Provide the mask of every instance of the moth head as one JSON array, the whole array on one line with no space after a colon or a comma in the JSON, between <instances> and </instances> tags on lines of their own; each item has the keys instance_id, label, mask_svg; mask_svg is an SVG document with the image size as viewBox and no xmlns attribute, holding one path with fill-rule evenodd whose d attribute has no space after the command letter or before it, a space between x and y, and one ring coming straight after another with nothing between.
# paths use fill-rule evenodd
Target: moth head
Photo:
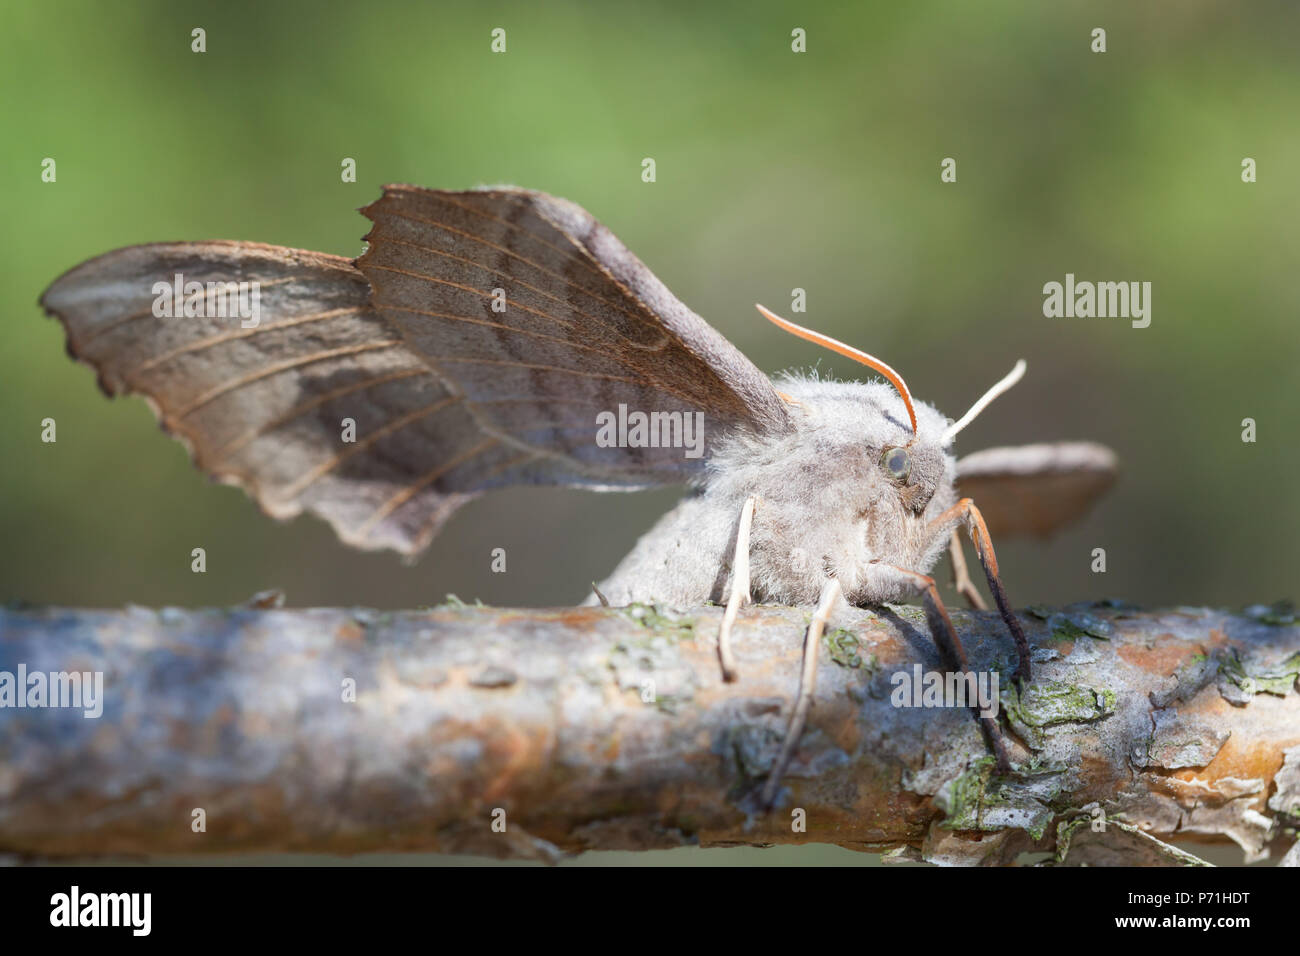
<instances>
[{"instance_id":1,"label":"moth head","mask_svg":"<svg viewBox=\"0 0 1300 956\"><path fill-rule=\"evenodd\" d=\"M834 431L857 444L865 470L857 476L876 493L891 491L906 510L921 516L933 500L941 508L950 504L953 478L951 447L954 437L997 397L1016 383L1025 371L1026 363L1021 359L1009 374L987 391L959 421L952 422L927 405L917 406L902 376L885 362L833 338L785 320L759 305L760 313L783 330L845 356L880 373L893 388L893 395L878 385L873 389L863 386L858 406L861 419L851 430L846 422L839 422ZM797 397L783 396L797 404Z\"/></svg>"},{"instance_id":2,"label":"moth head","mask_svg":"<svg viewBox=\"0 0 1300 956\"><path fill-rule=\"evenodd\" d=\"M807 401L806 415L822 437L816 448L822 459L834 461L831 495L864 520L886 512L922 515L940 487L951 484L951 465L940 440L947 419L926 405L918 407L901 375L885 362L831 337L780 318L760 305L759 312L781 329L865 365L883 376L888 385L878 383L828 382L791 385L796 394L786 399L797 404Z\"/></svg>"},{"instance_id":3,"label":"moth head","mask_svg":"<svg viewBox=\"0 0 1300 956\"><path fill-rule=\"evenodd\" d=\"M951 447L955 436L974 420L993 400L1016 384L1023 375L1028 365L1021 358L1009 373L984 393L958 421L946 423L945 428L914 431L912 439L904 444L887 444L882 447L879 462L881 471L900 486L900 497L919 513L931 499L941 480L938 475L944 461L951 460ZM920 481L913 481L913 471L919 456L922 474Z\"/></svg>"}]
</instances>

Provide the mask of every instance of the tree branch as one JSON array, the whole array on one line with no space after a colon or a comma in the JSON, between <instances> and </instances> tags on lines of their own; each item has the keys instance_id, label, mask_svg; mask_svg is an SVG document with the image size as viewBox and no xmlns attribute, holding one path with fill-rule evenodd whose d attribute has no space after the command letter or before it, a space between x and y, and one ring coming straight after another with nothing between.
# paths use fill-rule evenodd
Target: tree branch
<instances>
[{"instance_id":1,"label":"tree branch","mask_svg":"<svg viewBox=\"0 0 1300 956\"><path fill-rule=\"evenodd\" d=\"M449 605L417 612L323 609L143 610L10 609L0 619L0 851L37 856L263 851L430 851L548 858L580 850L820 842L948 863L1008 863L1025 850L1050 851L1068 863L1196 862L1167 840L1235 840L1252 860L1286 851L1300 822L1300 628L1283 611L1141 610L1107 604L1021 612L1036 661L1034 682L1021 694L1010 682L1015 649L996 613L952 613L974 669L998 672L1017 774L999 780L969 709L896 707L895 675L943 670L919 608L841 611L825 637L812 712L774 812L762 815L754 800L777 753L797 680L807 609L752 607L740 612L733 639L741 680L723 684L715 653L720 607L673 613L651 608L520 610ZM33 672L103 672L102 717L86 720L81 709L14 707L20 665L31 683Z\"/></svg>"}]
</instances>

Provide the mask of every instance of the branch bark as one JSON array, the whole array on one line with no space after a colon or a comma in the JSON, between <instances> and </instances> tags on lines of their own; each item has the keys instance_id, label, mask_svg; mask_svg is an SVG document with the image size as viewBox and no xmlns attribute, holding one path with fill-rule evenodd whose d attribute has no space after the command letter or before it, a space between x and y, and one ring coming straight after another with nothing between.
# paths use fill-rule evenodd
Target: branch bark
<instances>
[{"instance_id":1,"label":"branch bark","mask_svg":"<svg viewBox=\"0 0 1300 956\"><path fill-rule=\"evenodd\" d=\"M1047 851L1064 863L1196 863L1171 840L1237 841L1251 860L1286 852L1300 822L1300 628L1282 612L1258 608L1245 614L1189 608L1155 611L1105 604L1021 612L1036 660L1035 681L1022 693L1001 678L1002 723L1009 728L1017 774L999 780L969 709L899 707L895 675L943 669L919 608L844 609L825 636L814 705L775 811L764 816L754 800L779 749L798 674L807 610L756 606L740 612L733 638L741 680L723 684L715 654L720 607L674 612L645 607L529 610L450 606L398 614L354 609L123 610L13 609L0 612L0 705L20 672L103 672L103 716L87 720L79 708L0 708L0 851L35 856L263 851L429 851L547 858L582 850L813 842L891 851L890 860L1001 864L1026 851ZM952 613L974 668L1010 676L1015 650L996 613ZM195 833L195 810L202 810L207 829Z\"/></svg>"}]
</instances>

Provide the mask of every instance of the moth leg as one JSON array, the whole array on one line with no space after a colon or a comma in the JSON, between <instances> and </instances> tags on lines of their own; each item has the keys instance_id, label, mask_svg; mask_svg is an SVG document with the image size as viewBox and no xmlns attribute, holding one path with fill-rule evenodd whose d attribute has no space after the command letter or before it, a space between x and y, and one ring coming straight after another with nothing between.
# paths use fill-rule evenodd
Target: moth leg
<instances>
[{"instance_id":1,"label":"moth leg","mask_svg":"<svg viewBox=\"0 0 1300 956\"><path fill-rule=\"evenodd\" d=\"M736 545L732 565L732 579L731 588L718 636L718 654L724 681L733 683L737 678L737 668L730 644L730 635L739 607L750 600L750 587L749 542L753 516L756 504L756 496L750 496L743 505L736 540Z\"/></svg>"},{"instance_id":2,"label":"moth leg","mask_svg":"<svg viewBox=\"0 0 1300 956\"><path fill-rule=\"evenodd\" d=\"M1015 641L1019 658L1019 666L1013 676L1023 684L1031 680L1032 674L1029 645L1001 582L996 556L984 519L971 498L962 498L958 503L930 522L930 528L940 531L946 525L959 526L964 525L975 547L989 586L1002 617Z\"/></svg>"},{"instance_id":3,"label":"moth leg","mask_svg":"<svg viewBox=\"0 0 1300 956\"><path fill-rule=\"evenodd\" d=\"M779 756L764 786L761 796L761 804L765 809L772 806L782 779L802 734L811 705L815 682L818 650L823 632L836 603L841 597L841 589L838 581L832 577L823 584L818 605L806 633L803 651L802 666L798 690Z\"/></svg>"},{"instance_id":4,"label":"moth leg","mask_svg":"<svg viewBox=\"0 0 1300 956\"><path fill-rule=\"evenodd\" d=\"M936 643L948 661L948 666L955 672L971 672L971 668L963 647L935 585L933 578L922 573L892 565L876 564L876 567L895 573L908 582L923 599L928 624ZM1011 766L1003 734L995 719L982 715L977 704L971 704L971 709L996 757L998 771L1009 774Z\"/></svg>"},{"instance_id":5,"label":"moth leg","mask_svg":"<svg viewBox=\"0 0 1300 956\"><path fill-rule=\"evenodd\" d=\"M952 567L954 588L965 598L969 606L977 610L983 611L988 610L987 604L970 579L958 530L954 528L951 534L949 545L950 562Z\"/></svg>"}]
</instances>

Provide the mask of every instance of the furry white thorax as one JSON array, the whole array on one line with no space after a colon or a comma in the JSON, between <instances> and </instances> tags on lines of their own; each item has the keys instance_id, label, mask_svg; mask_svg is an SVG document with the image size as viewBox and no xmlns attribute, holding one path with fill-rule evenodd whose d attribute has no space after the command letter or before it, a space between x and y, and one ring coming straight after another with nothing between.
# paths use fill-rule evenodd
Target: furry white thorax
<instances>
[{"instance_id":1,"label":"furry white thorax","mask_svg":"<svg viewBox=\"0 0 1300 956\"><path fill-rule=\"evenodd\" d=\"M790 398L794 428L781 436L737 432L716 446L699 489L658 522L599 588L613 604L652 600L683 605L725 600L737 525L745 499L758 496L750 543L752 596L757 603L814 604L827 575L837 577L849 601L860 605L902 600L911 595L895 574L883 574L880 564L928 574L947 544L947 534L927 533L926 525L955 502L955 459L943 442L950 420L931 406L917 401L918 434L913 437L904 404L892 386L881 382L835 382L790 373L774 384ZM908 447L912 470L906 482L895 481L880 466L881 451L892 446Z\"/></svg>"}]
</instances>

